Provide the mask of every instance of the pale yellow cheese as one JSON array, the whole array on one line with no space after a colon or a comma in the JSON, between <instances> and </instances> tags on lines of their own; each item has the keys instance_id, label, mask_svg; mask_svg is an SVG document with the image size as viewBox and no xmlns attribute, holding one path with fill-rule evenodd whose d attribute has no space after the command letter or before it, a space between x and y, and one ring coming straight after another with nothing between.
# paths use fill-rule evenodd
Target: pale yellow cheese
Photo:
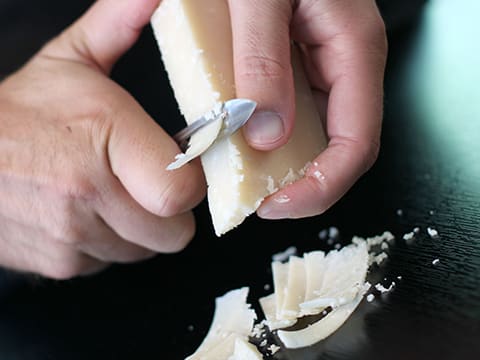
<instances>
[{"instance_id":1,"label":"pale yellow cheese","mask_svg":"<svg viewBox=\"0 0 480 360\"><path fill-rule=\"evenodd\" d=\"M301 177L308 162L313 160L326 146L326 138L319 115L297 54L293 53L293 57L296 92L296 123L293 135L288 143L280 149L270 152L259 152L248 146L240 131L225 139L214 144L201 158L208 186L208 198L210 211L215 231L219 236L235 227L258 208L265 197L289 183ZM163 0L153 16L151 23L161 51L163 61L179 107L187 122L191 122L214 107L220 101L225 101L236 97L233 66L232 34L227 0Z\"/></svg>"},{"instance_id":2,"label":"pale yellow cheese","mask_svg":"<svg viewBox=\"0 0 480 360\"><path fill-rule=\"evenodd\" d=\"M242 338L237 337L235 341L235 346L234 350L233 355L226 360L263 360L263 356L254 345Z\"/></svg>"},{"instance_id":3,"label":"pale yellow cheese","mask_svg":"<svg viewBox=\"0 0 480 360\"><path fill-rule=\"evenodd\" d=\"M311 325L299 330L293 331L278 330L277 335L284 345L286 347L290 349L295 348L300 348L312 345L324 339L329 336L339 328L350 316L360 303L363 298L363 294L361 294L349 302L336 308L323 318L319 320Z\"/></svg>"},{"instance_id":4,"label":"pale yellow cheese","mask_svg":"<svg viewBox=\"0 0 480 360\"><path fill-rule=\"evenodd\" d=\"M256 319L256 314L247 302L247 298L249 289L245 287L239 289L233 290L220 297L216 298L215 303L215 310L212 322L209 331L201 344L194 354L187 357L186 360L202 360L206 359L215 360L222 360L226 359L234 353L236 338L247 339L250 334Z\"/></svg>"},{"instance_id":5,"label":"pale yellow cheese","mask_svg":"<svg viewBox=\"0 0 480 360\"><path fill-rule=\"evenodd\" d=\"M282 319L295 319L300 317L300 311L299 304L303 302L305 297L306 280L305 273L305 264L304 259L296 256L290 256L288 264L288 277L286 290L284 296L283 303L280 312Z\"/></svg>"},{"instance_id":6,"label":"pale yellow cheese","mask_svg":"<svg viewBox=\"0 0 480 360\"><path fill-rule=\"evenodd\" d=\"M304 254L303 259L296 256L290 256L288 263L272 262L272 271L274 279L274 293L260 299L260 305L266 318L266 324L271 331L276 330L279 338L287 348L298 348L311 345L327 337L339 328L348 318L359 304L370 285L365 281L368 269L368 261L369 257L367 243L363 240L357 240L356 243L345 247L340 250L333 250L326 254L321 251L313 251ZM297 319L307 315L319 314L329 308L324 317L312 324L300 330L281 330L295 323Z\"/></svg>"}]
</instances>

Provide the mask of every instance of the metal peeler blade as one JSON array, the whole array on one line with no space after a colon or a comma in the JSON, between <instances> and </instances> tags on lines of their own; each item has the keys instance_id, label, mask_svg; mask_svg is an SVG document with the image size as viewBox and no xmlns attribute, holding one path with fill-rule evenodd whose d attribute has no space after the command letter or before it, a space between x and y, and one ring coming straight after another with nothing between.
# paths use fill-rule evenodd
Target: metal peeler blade
<instances>
[{"instance_id":1,"label":"metal peeler blade","mask_svg":"<svg viewBox=\"0 0 480 360\"><path fill-rule=\"evenodd\" d=\"M201 117L177 133L173 137L183 151L187 148L189 138L196 132L205 126L223 117L223 123L222 128L216 140L232 134L245 124L249 119L255 110L257 103L254 101L247 99L232 99L221 104L218 109L214 109Z\"/></svg>"}]
</instances>

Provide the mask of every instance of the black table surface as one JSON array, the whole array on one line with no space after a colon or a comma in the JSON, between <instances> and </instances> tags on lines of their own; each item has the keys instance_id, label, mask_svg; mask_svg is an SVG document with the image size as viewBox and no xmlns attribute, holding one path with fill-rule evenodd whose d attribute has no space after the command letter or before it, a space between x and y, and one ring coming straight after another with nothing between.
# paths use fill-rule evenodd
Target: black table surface
<instances>
[{"instance_id":1,"label":"black table surface","mask_svg":"<svg viewBox=\"0 0 480 360\"><path fill-rule=\"evenodd\" d=\"M0 270L0 359L181 359L195 350L208 330L214 308L214 298L232 289L249 285L251 301L258 310L257 298L271 292L264 287L271 282L271 255L293 245L301 252L316 249L329 250L332 246L319 239L318 232L333 225L340 230L339 243L348 244L353 235L370 236L389 230L397 237L387 261L379 270L385 285L396 280L396 288L386 296L379 296L371 303L364 302L339 331L315 346L301 350L278 352L275 359L480 359L480 105L478 88L480 81L479 2L465 0L453 1L434 0L429 3L417 20L390 33L390 53L386 79L385 114L381 153L376 164L339 202L323 215L301 220L265 221L252 216L242 225L221 238L214 237L206 204L202 203L196 210L198 229L194 240L184 251L173 255L162 255L141 264L116 265L96 276L59 282L25 276ZM58 32L86 8L88 1L62 2L32 2L19 14L18 10L26 1L21 0L0 7L0 77L19 67L44 41ZM146 29L137 45L119 62L112 76L130 91L153 117L172 134L183 125L160 63L160 58L150 30ZM422 232L411 242L403 241L402 235L419 226ZM433 239L426 234L429 226L439 231L439 238Z\"/></svg>"}]
</instances>

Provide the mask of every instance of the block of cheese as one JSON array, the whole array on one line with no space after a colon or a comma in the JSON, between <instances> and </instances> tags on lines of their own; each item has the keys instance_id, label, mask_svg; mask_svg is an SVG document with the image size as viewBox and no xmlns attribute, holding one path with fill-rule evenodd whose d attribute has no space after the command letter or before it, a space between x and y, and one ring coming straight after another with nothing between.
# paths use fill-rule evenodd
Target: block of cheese
<instances>
[{"instance_id":1,"label":"block of cheese","mask_svg":"<svg viewBox=\"0 0 480 360\"><path fill-rule=\"evenodd\" d=\"M303 176L306 166L326 147L326 138L322 123L308 83L305 77L299 56L293 51L292 63L294 72L296 93L296 122L293 134L288 143L275 151L263 152L255 150L248 145L239 131L229 137L215 143L201 158L208 186L208 203L215 231L218 236L237 226L249 215L255 212L265 197L282 187ZM236 97L233 64L232 32L227 0L163 0L152 17L151 24L161 52L163 62L181 112L188 124L217 105L216 104Z\"/></svg>"}]
</instances>

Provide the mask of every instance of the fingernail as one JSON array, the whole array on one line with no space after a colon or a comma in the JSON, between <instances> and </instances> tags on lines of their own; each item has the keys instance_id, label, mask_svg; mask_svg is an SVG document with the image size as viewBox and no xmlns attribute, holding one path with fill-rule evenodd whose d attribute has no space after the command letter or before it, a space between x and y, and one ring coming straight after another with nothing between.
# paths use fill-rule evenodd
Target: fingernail
<instances>
[{"instance_id":1,"label":"fingernail","mask_svg":"<svg viewBox=\"0 0 480 360\"><path fill-rule=\"evenodd\" d=\"M280 219L291 218L291 216L290 212L286 209L282 209L278 204L282 204L279 202L275 205L270 203L271 202L267 202L262 205L257 211L257 216L264 219Z\"/></svg>"},{"instance_id":2,"label":"fingernail","mask_svg":"<svg viewBox=\"0 0 480 360\"><path fill-rule=\"evenodd\" d=\"M245 135L250 142L256 144L269 144L277 142L284 134L284 129L283 122L278 113L266 111L261 111L253 114L245 126Z\"/></svg>"}]
</instances>

